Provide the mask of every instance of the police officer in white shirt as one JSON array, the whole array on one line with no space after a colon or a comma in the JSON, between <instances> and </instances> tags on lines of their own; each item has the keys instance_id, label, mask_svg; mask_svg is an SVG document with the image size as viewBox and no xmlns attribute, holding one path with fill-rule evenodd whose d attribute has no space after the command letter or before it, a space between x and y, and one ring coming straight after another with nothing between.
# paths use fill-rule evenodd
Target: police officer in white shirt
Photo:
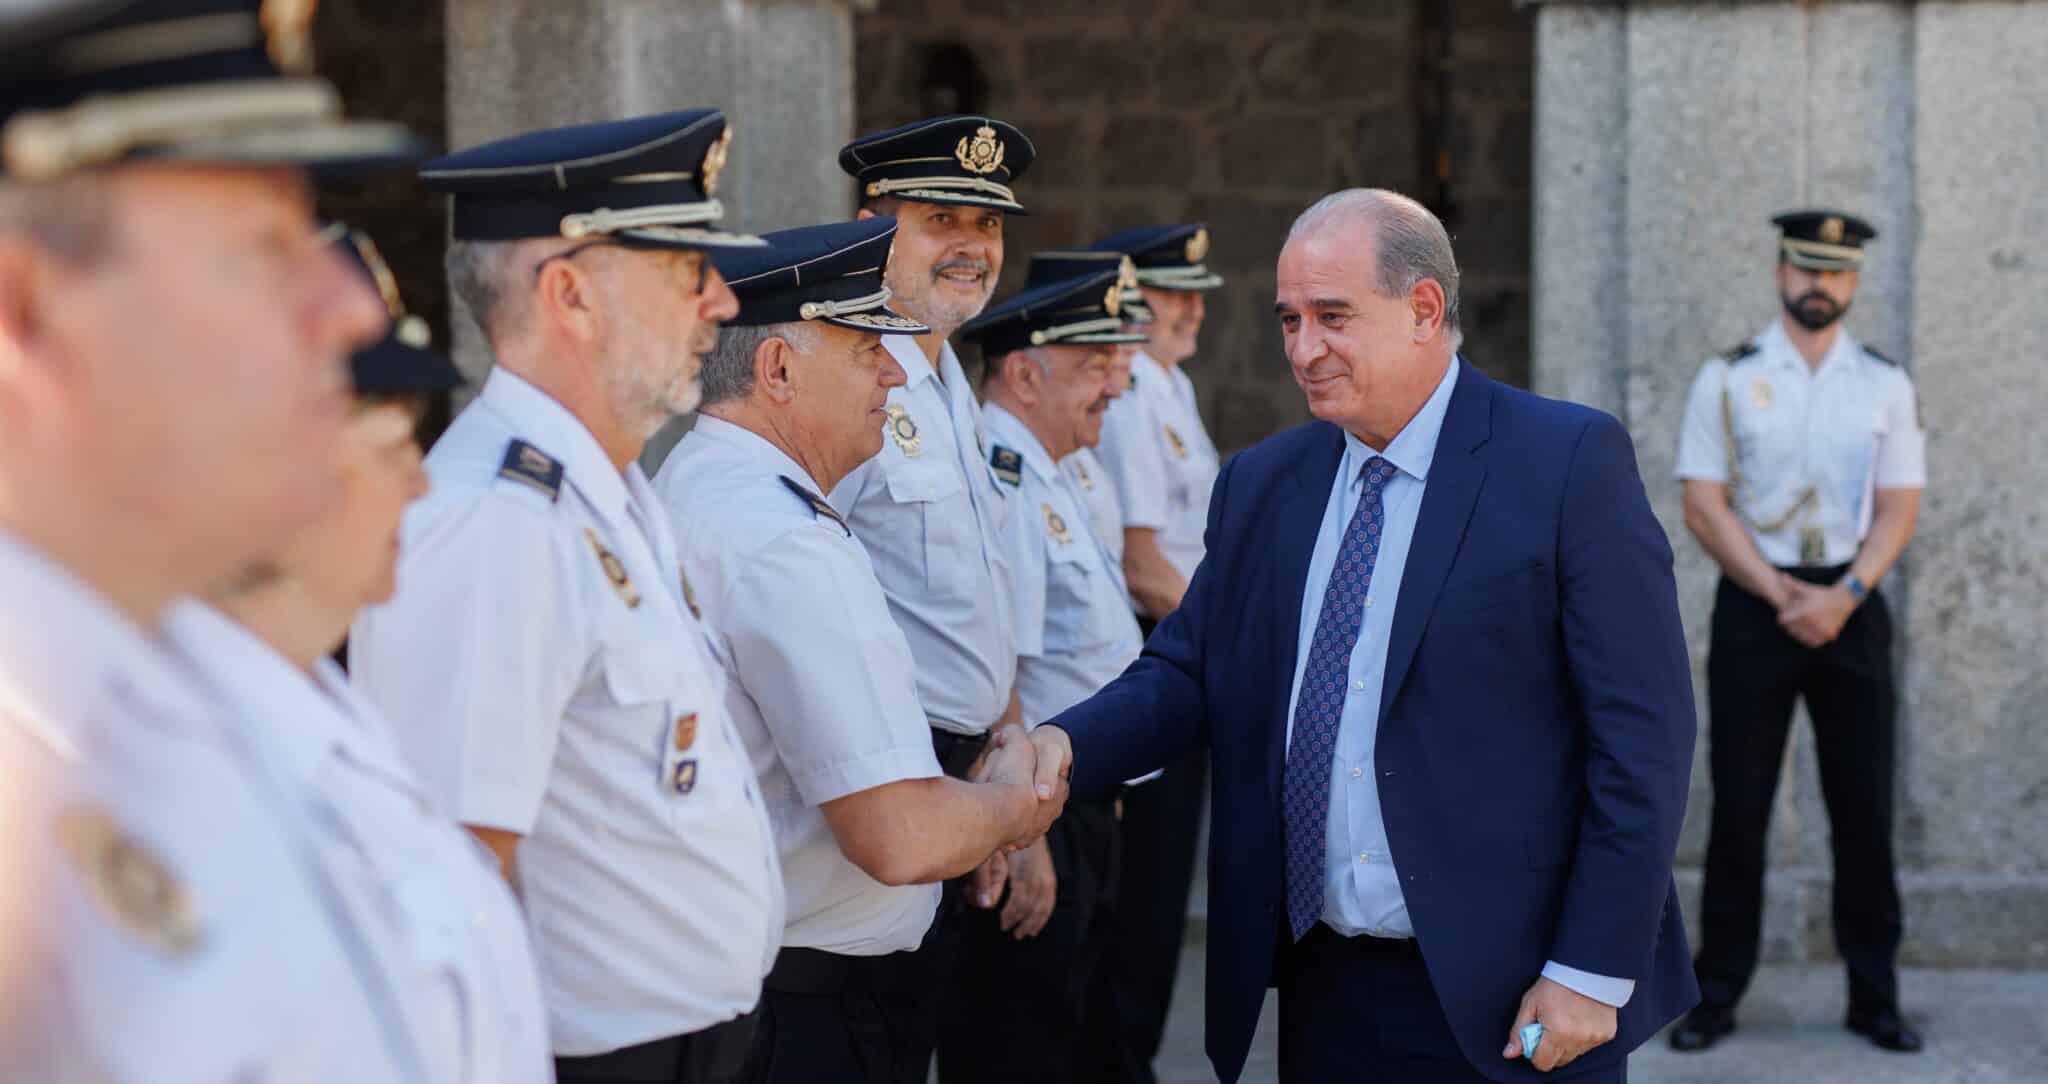
<instances>
[{"instance_id":1,"label":"police officer in white shirt","mask_svg":"<svg viewBox=\"0 0 2048 1084\"><path fill-rule=\"evenodd\" d=\"M493 848L525 903L560 1080L737 1080L751 1046L755 1005L781 931L783 896L769 825L659 503L635 459L661 424L696 405L699 360L737 306L706 250L761 242L716 230L716 186L731 137L721 113L698 110L536 132L450 155L422 169L428 187L453 194L452 281L491 345L497 368L427 458L433 491L407 515L398 595L358 620L350 652L357 685L387 717L428 790Z\"/></svg>"},{"instance_id":2,"label":"police officer in white shirt","mask_svg":"<svg viewBox=\"0 0 2048 1084\"><path fill-rule=\"evenodd\" d=\"M984 413L992 441L991 464L1014 495L1018 511L1005 538L1016 591L1020 654L1017 686L1025 724L1031 727L1099 690L1136 658L1142 645L1119 567L1088 526L1084 502L1058 464L1098 440L1118 346L1143 340L1123 330L1120 271L1115 264L1023 290L972 321L961 334L980 345L986 360ZM1007 896L997 912L977 913L969 920L959 978L941 1030L940 1071L947 1082L1080 1080L1093 1068L1085 1043L1092 983L1110 932L1117 825L1113 799L1072 804L1042 842L1009 857ZM1029 1041L1007 1041L975 1026L975 1020L1030 1019L1036 1026Z\"/></svg>"},{"instance_id":3,"label":"police officer in white shirt","mask_svg":"<svg viewBox=\"0 0 2048 1084\"><path fill-rule=\"evenodd\" d=\"M1058 806L1035 797L1026 742L1014 742L994 757L1007 783L972 784L941 773L916 687L914 660L861 543L821 493L880 450L887 391L903 384L903 370L881 343L881 332L918 334L924 327L889 310L883 276L896 226L888 217L770 233L769 248L719 257L742 308L703 367L703 413L656 477L728 682L726 699L760 780L781 851L790 909L781 952L763 995L756 1080L924 1084L933 1051L927 1020L944 994L927 937L940 899L939 881L969 872L997 849L1037 838Z\"/></svg>"},{"instance_id":4,"label":"police officer in white shirt","mask_svg":"<svg viewBox=\"0 0 2048 1084\"><path fill-rule=\"evenodd\" d=\"M331 85L276 65L304 58L304 20L260 21L254 1L209 5L206 35L189 34L192 4L138 3L73 10L55 39L10 26L0 103L0 599L0 757L8 762L8 890L32 916L28 941L0 947L14 972L0 1006L0 1079L45 1082L100 1080L426 1080L426 1074L361 931L335 906L286 780L263 771L159 637L159 619L177 598L227 577L325 509L345 407L346 356L385 325L374 291L315 239L303 167L404 161L418 144L400 128L342 121Z\"/></svg>"},{"instance_id":5,"label":"police officer in white shirt","mask_svg":"<svg viewBox=\"0 0 2048 1084\"><path fill-rule=\"evenodd\" d=\"M1032 255L1027 268L1026 289L1044 285L1107 268L1117 268L1122 291L1119 318L1130 341L1116 344L1106 393L1114 400L1129 393L1132 364L1145 337L1144 326L1154 320L1138 286L1134 264L1119 253L1086 249L1039 252ZM1080 447L1060 461L1059 469L1076 490L1087 512L1087 525L1112 557L1121 575L1124 547L1124 524L1119 495L1114 481L1091 445Z\"/></svg>"},{"instance_id":6,"label":"police officer in white shirt","mask_svg":"<svg viewBox=\"0 0 2048 1084\"><path fill-rule=\"evenodd\" d=\"M1124 530L1123 567L1144 634L1177 606L1201 557L1211 488L1218 469L1218 455L1204 428L1184 363L1195 354L1205 310L1203 294L1222 285L1222 278L1204 265L1210 239L1204 225L1193 223L1126 229L1090 247L1127 256L1134 262L1140 291L1155 320L1145 328L1149 339L1132 361L1131 391L1110 405L1098 451L1122 503ZM1112 946L1112 963L1102 969L1104 1018L1100 1031L1110 1080L1151 1081L1150 1063L1159 1048L1179 961L1207 781L1208 757L1200 748L1166 767L1161 778L1125 796L1117 937Z\"/></svg>"},{"instance_id":7,"label":"police officer in white shirt","mask_svg":"<svg viewBox=\"0 0 2048 1084\"><path fill-rule=\"evenodd\" d=\"M202 603L181 603L165 620L175 647L237 713L238 734L287 777L296 778L334 882L375 938L398 988L397 1007L415 1032L430 1078L452 1084L541 1084L553 1078L538 981L521 914L489 850L443 815L406 765L387 723L352 689L330 656L362 606L387 600L394 591L401 514L427 488L414 428L428 396L463 383L453 361L430 348L425 322L405 312L392 275L368 236L338 225L322 232L383 294L393 322L385 338L351 358L355 402L342 443L339 498L327 514Z\"/></svg>"},{"instance_id":8,"label":"police officer in white shirt","mask_svg":"<svg viewBox=\"0 0 2048 1084\"><path fill-rule=\"evenodd\" d=\"M1781 233L1776 279L1783 311L1757 338L1703 366L1688 399L1677 459L1687 526L1721 568L1707 666L1713 801L1696 969L1703 1001L1670 1034L1674 1049L1703 1050L1735 1028L1734 1009L1757 965L1768 822L1795 700L1805 699L1813 724L1835 858L1834 934L1848 973L1847 1027L1889 1051L1918 1052L1923 1039L1899 1014L1895 962L1903 927L1891 840L1896 710L1890 614L1878 586L1913 536L1925 478L1925 446L1911 381L1902 368L1855 340L1840 324L1856 291L1871 225L1839 210L1804 210L1776 216Z\"/></svg>"}]
</instances>

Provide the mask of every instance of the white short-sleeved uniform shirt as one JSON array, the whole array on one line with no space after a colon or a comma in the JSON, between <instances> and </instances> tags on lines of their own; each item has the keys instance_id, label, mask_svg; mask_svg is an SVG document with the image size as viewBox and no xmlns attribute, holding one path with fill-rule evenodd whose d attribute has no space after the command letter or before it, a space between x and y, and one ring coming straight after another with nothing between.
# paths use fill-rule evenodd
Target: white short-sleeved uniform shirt
<instances>
[{"instance_id":1,"label":"white short-sleeved uniform shirt","mask_svg":"<svg viewBox=\"0 0 2048 1084\"><path fill-rule=\"evenodd\" d=\"M784 898L771 832L746 755L724 706L723 676L685 599L682 569L656 498L636 463L618 471L583 425L557 401L501 367L427 456L432 489L407 515L397 597L359 618L350 647L355 686L385 717L427 790L460 822L519 833L518 877L557 1056L587 1056L714 1026L752 1010L779 943Z\"/></svg>"},{"instance_id":2,"label":"white short-sleeved uniform shirt","mask_svg":"<svg viewBox=\"0 0 2048 1084\"><path fill-rule=\"evenodd\" d=\"M1115 566L1121 573L1124 545L1124 525L1119 495L1115 481L1092 448L1080 448L1060 461L1059 470L1086 509L1088 526L1098 542L1108 551Z\"/></svg>"},{"instance_id":3,"label":"white short-sleeved uniform shirt","mask_svg":"<svg viewBox=\"0 0 2048 1084\"><path fill-rule=\"evenodd\" d=\"M1677 478L1728 483L1735 506L1764 558L1778 567L1840 565L1852 561L1871 523L1875 488L1923 489L1926 479L1925 442L1911 380L1901 368L1866 349L1844 329L1818 367L1808 366L1776 320L1755 339L1729 356L1707 360L1694 383L1686 406L1675 471Z\"/></svg>"},{"instance_id":4,"label":"white short-sleeved uniform shirt","mask_svg":"<svg viewBox=\"0 0 2048 1084\"><path fill-rule=\"evenodd\" d=\"M1157 529L1160 549L1183 577L1191 579L1202 558L1210 492L1219 469L1219 457L1202 423L1192 383L1180 366L1169 370L1141 350L1133 357L1131 390L1113 402L1107 413L1098 455L1113 479L1123 506L1125 526Z\"/></svg>"},{"instance_id":5,"label":"white short-sleeved uniform shirt","mask_svg":"<svg viewBox=\"0 0 2048 1084\"><path fill-rule=\"evenodd\" d=\"M0 533L0 753L34 785L6 795L18 836L8 842L27 872L12 888L30 893L40 941L20 957L14 1000L0 1011L0 1080L50 1082L117 1080L161 1082L429 1080L406 1026L387 998L375 956L322 877L313 839L287 792L220 721L226 714L155 636L137 628L92 589L30 547Z\"/></svg>"},{"instance_id":6,"label":"white short-sleeved uniform shirt","mask_svg":"<svg viewBox=\"0 0 2048 1084\"><path fill-rule=\"evenodd\" d=\"M817 482L785 453L746 428L703 415L658 472L655 484L670 518L728 684L726 699L762 788L780 851L788 903L783 945L865 957L917 949L934 919L941 891L938 884L891 887L880 883L845 857L819 808L825 803L895 781L941 776L926 718L917 696L914 661L861 544L818 493Z\"/></svg>"},{"instance_id":7,"label":"white short-sleeved uniform shirt","mask_svg":"<svg viewBox=\"0 0 2048 1084\"><path fill-rule=\"evenodd\" d=\"M883 344L907 372L908 384L890 390L883 450L837 484L828 496L866 548L895 617L918 661L917 685L922 704L934 727L969 735L987 731L1007 708L1017 659L1005 569L996 542L1008 511L989 466L977 401L951 344L945 345L936 371L910 336L883 336Z\"/></svg>"},{"instance_id":8,"label":"white short-sleeved uniform shirt","mask_svg":"<svg viewBox=\"0 0 2048 1084\"><path fill-rule=\"evenodd\" d=\"M1014 486L1018 512L1006 537L1009 561L1015 575L1019 652L1017 687L1025 725L1035 726L1103 688L1138 656L1142 644L1120 567L1087 526L1086 507L1044 447L1023 422L999 404L984 406L985 422L994 445L1019 452L1023 463Z\"/></svg>"},{"instance_id":9,"label":"white short-sleeved uniform shirt","mask_svg":"<svg viewBox=\"0 0 2048 1084\"><path fill-rule=\"evenodd\" d=\"M165 636L232 713L241 735L278 774L294 781L319 838L317 849L375 944L432 1081L543 1084L553 1078L546 1020L523 917L492 855L474 837L442 815L405 763L386 724L348 686L338 667L320 659L317 676L302 673L243 626L207 606L187 601L166 615Z\"/></svg>"}]
</instances>

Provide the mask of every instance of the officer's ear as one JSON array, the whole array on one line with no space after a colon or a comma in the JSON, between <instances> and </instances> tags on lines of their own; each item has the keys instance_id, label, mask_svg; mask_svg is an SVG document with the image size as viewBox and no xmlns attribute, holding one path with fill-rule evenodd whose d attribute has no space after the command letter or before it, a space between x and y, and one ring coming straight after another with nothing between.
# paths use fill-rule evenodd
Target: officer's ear
<instances>
[{"instance_id":1,"label":"officer's ear","mask_svg":"<svg viewBox=\"0 0 2048 1084\"><path fill-rule=\"evenodd\" d=\"M755 348L753 359L755 384L774 402L780 405L788 405L795 396L794 352L787 340L779 336L767 336Z\"/></svg>"},{"instance_id":2,"label":"officer's ear","mask_svg":"<svg viewBox=\"0 0 2048 1084\"><path fill-rule=\"evenodd\" d=\"M602 335L605 319L598 305L595 284L573 260L543 257L543 261L537 269L534 290L534 303L549 321L579 341L592 342Z\"/></svg>"}]
</instances>

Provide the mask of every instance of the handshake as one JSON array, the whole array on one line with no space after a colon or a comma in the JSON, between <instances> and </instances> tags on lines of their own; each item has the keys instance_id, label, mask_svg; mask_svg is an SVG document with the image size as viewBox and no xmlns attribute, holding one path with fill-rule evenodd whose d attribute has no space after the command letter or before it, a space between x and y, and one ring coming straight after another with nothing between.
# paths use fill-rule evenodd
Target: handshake
<instances>
[{"instance_id":1,"label":"handshake","mask_svg":"<svg viewBox=\"0 0 2048 1084\"><path fill-rule=\"evenodd\" d=\"M1071 745L1065 731L1055 727L1040 727L1027 732L1021 725L1010 723L999 726L991 732L989 744L972 774L972 782L1031 787L1031 802L1014 804L1011 837L997 853L1008 855L1039 840L1064 810L1073 761Z\"/></svg>"}]
</instances>

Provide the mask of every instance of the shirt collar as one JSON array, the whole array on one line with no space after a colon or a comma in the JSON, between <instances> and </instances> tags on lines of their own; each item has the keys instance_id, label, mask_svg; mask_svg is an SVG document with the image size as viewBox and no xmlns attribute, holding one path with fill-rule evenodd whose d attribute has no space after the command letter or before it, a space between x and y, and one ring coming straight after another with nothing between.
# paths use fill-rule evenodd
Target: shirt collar
<instances>
[{"instance_id":1,"label":"shirt collar","mask_svg":"<svg viewBox=\"0 0 2048 1084\"><path fill-rule=\"evenodd\" d=\"M788 476L793 480L807 483L815 491L822 491L816 479L782 449L752 430L712 415L700 414L687 439L700 439L721 445L752 457L762 457L766 469L775 474Z\"/></svg>"},{"instance_id":2,"label":"shirt collar","mask_svg":"<svg viewBox=\"0 0 2048 1084\"><path fill-rule=\"evenodd\" d=\"M1759 348L1776 367L1810 372L1815 379L1834 371L1846 371L1857 364L1864 351L1846 327L1841 328L1833 344L1819 366L1810 369L1785 330L1783 318L1773 320L1756 341Z\"/></svg>"},{"instance_id":3,"label":"shirt collar","mask_svg":"<svg viewBox=\"0 0 2048 1084\"><path fill-rule=\"evenodd\" d=\"M206 603L186 599L167 612L164 623L166 636L234 715L240 731L289 762L296 778L309 778L341 733L333 708L312 679L248 628Z\"/></svg>"},{"instance_id":4,"label":"shirt collar","mask_svg":"<svg viewBox=\"0 0 2048 1084\"><path fill-rule=\"evenodd\" d=\"M565 477L603 516L623 524L631 496L624 474L614 466L586 425L563 405L531 383L501 367L493 367L478 400L504 417L518 437L562 464ZM638 469L636 464L629 464L627 474Z\"/></svg>"},{"instance_id":5,"label":"shirt collar","mask_svg":"<svg viewBox=\"0 0 2048 1084\"><path fill-rule=\"evenodd\" d=\"M988 425L993 431L993 438L998 441L1015 445L1030 470L1044 481L1057 484L1057 465L1043 445L1022 420L997 403L989 402L982 407Z\"/></svg>"},{"instance_id":6,"label":"shirt collar","mask_svg":"<svg viewBox=\"0 0 2048 1084\"><path fill-rule=\"evenodd\" d=\"M936 377L936 371L919 346L915 338L907 335L886 335L881 339L884 346L906 371L906 388L916 386L919 382ZM951 350L950 342L942 344L941 363Z\"/></svg>"},{"instance_id":7,"label":"shirt collar","mask_svg":"<svg viewBox=\"0 0 2048 1084\"><path fill-rule=\"evenodd\" d=\"M1348 483L1356 480L1366 463L1375 456L1385 459L1404 474L1426 482L1461 366L1461 360L1454 356L1431 396L1393 439L1384 451L1375 451L1350 432L1345 433L1346 450L1343 468Z\"/></svg>"}]
</instances>

